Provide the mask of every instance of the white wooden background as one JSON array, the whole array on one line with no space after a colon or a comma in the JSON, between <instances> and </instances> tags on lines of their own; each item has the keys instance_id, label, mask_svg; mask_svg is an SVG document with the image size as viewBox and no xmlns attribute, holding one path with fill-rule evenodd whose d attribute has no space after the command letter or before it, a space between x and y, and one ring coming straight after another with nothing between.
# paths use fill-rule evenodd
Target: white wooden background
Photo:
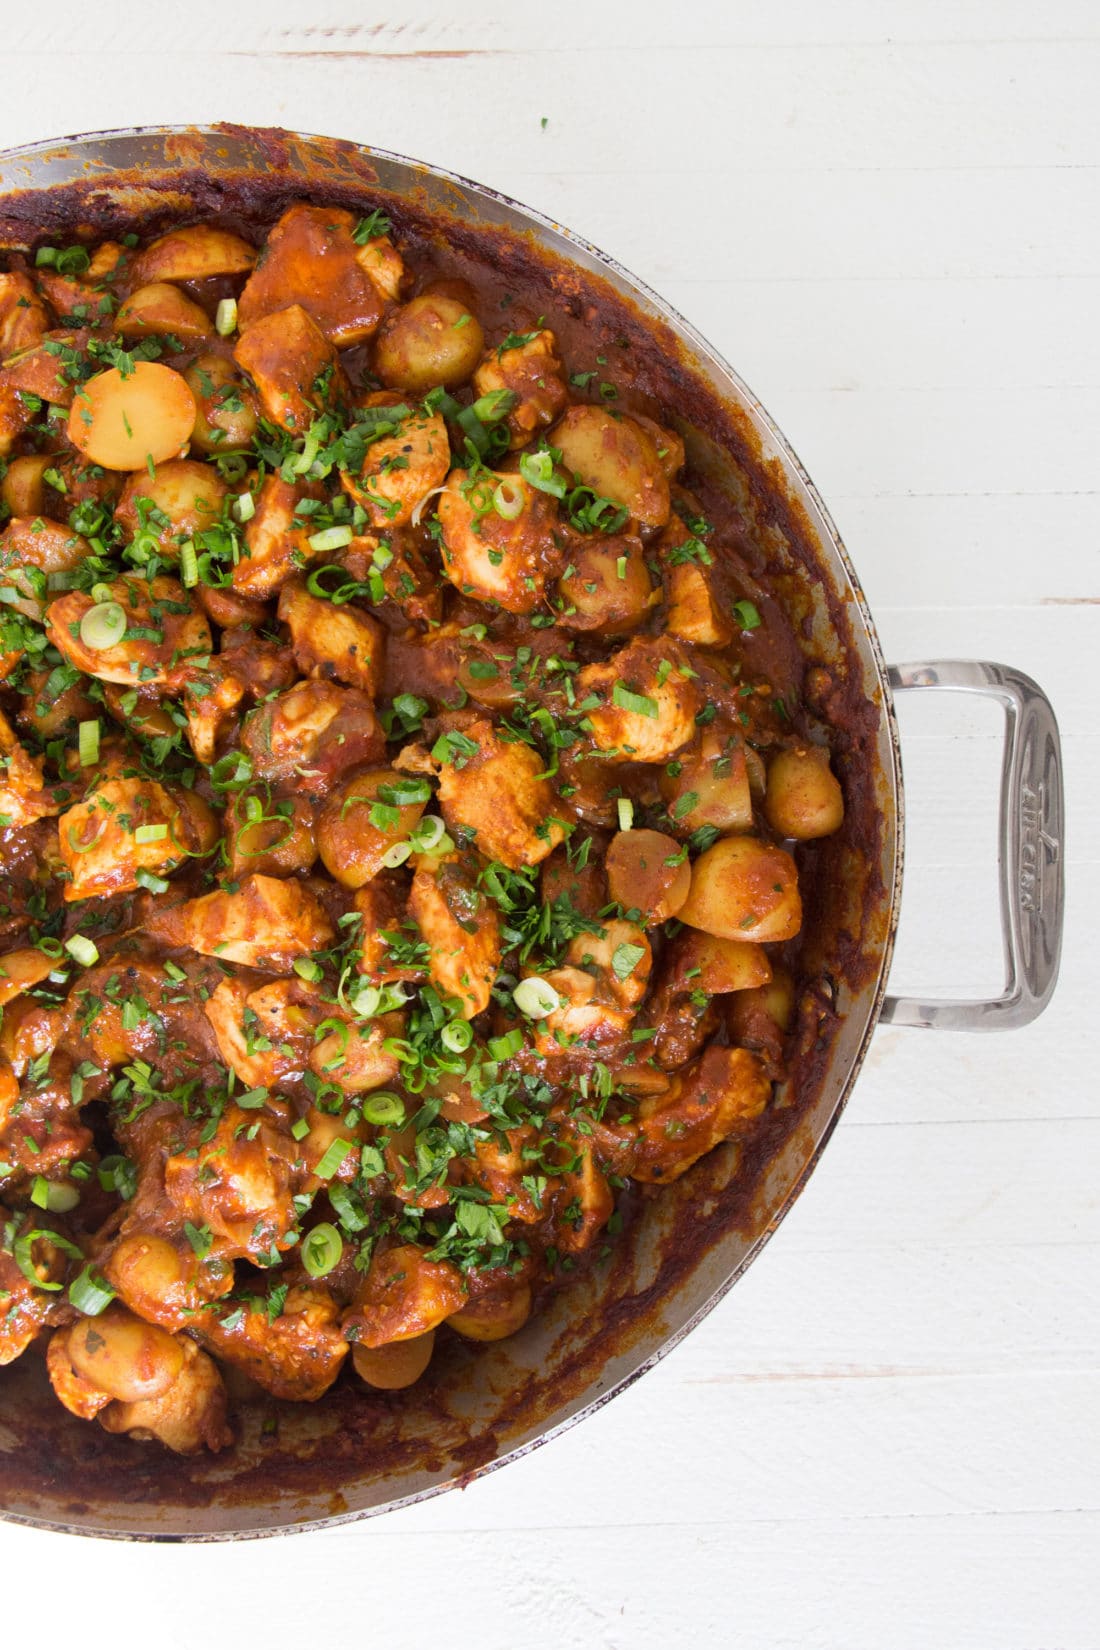
<instances>
[{"instance_id":1,"label":"white wooden background","mask_svg":"<svg viewBox=\"0 0 1100 1650\"><path fill-rule=\"evenodd\" d=\"M5 1642L64 1592L64 1628L88 1650L154 1639L158 1646L387 1643L401 1650L432 1640L525 1650L736 1646L844 1650L1094 1650L1100 1643L1100 1202L1094 940L1100 757L1094 710L1100 591L1100 8L1091 0L718 0L705 4L581 3L357 6L353 0L193 0L188 4L5 6L0 144L132 123L223 118L327 132L436 160L524 199L587 235L659 288L734 361L791 438L841 524L893 659L980 654L1024 667L1048 688L1061 720L1067 769L1070 903L1061 991L1041 1024L1002 1039L881 1031L851 1107L800 1205L734 1295L662 1367L568 1437L468 1489L385 1520L286 1543L215 1549L125 1548L0 1527ZM943 990L999 984L992 863L997 718L947 704L904 707L912 854L896 983Z\"/></svg>"}]
</instances>

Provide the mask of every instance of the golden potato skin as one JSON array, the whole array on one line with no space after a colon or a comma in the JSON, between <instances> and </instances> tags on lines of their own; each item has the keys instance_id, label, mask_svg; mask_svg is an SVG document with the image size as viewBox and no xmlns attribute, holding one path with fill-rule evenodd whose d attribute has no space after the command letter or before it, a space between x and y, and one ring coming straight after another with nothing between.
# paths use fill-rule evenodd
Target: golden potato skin
<instances>
[{"instance_id":1,"label":"golden potato skin","mask_svg":"<svg viewBox=\"0 0 1100 1650\"><path fill-rule=\"evenodd\" d=\"M375 371L386 386L419 395L440 384L451 390L472 377L485 343L482 328L475 315L461 301L440 293L425 293L392 312L381 325L374 348Z\"/></svg>"},{"instance_id":2,"label":"golden potato skin","mask_svg":"<svg viewBox=\"0 0 1100 1650\"><path fill-rule=\"evenodd\" d=\"M405 840L424 812L424 800L403 806L388 800L407 777L391 769L371 769L357 773L331 792L318 817L316 830L319 854L327 870L343 887L361 888L384 868L384 855L396 843Z\"/></svg>"},{"instance_id":3,"label":"golden potato skin","mask_svg":"<svg viewBox=\"0 0 1100 1650\"><path fill-rule=\"evenodd\" d=\"M802 916L796 869L793 860L781 848L749 836L734 836L723 839L700 855L692 866L690 894L678 913L680 922L720 937L763 943L787 940L799 932Z\"/></svg>"},{"instance_id":4,"label":"golden potato skin","mask_svg":"<svg viewBox=\"0 0 1100 1650\"><path fill-rule=\"evenodd\" d=\"M843 795L838 781L831 771L827 752L815 746L798 746L777 752L770 761L767 772L767 788L764 807L768 822L779 835L797 840L808 840L833 834L843 824L844 810Z\"/></svg>"},{"instance_id":5,"label":"golden potato skin","mask_svg":"<svg viewBox=\"0 0 1100 1650\"><path fill-rule=\"evenodd\" d=\"M251 388L228 356L215 353L203 353L196 357L183 374L196 402L196 415L191 437L191 447L201 453L214 457L246 448L256 434L257 422L256 398Z\"/></svg>"},{"instance_id":6,"label":"golden potato skin","mask_svg":"<svg viewBox=\"0 0 1100 1650\"><path fill-rule=\"evenodd\" d=\"M668 480L651 433L625 415L617 415L595 406L572 406L550 431L550 443L561 452L563 465L597 494L626 509L631 519L647 530L664 526L670 517L670 496Z\"/></svg>"}]
</instances>

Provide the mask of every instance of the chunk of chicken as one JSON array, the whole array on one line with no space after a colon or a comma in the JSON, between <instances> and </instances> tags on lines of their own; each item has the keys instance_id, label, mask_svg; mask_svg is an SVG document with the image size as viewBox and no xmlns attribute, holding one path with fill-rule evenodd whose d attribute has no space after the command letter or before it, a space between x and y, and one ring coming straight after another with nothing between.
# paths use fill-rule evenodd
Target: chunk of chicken
<instances>
[{"instance_id":1,"label":"chunk of chicken","mask_svg":"<svg viewBox=\"0 0 1100 1650\"><path fill-rule=\"evenodd\" d=\"M59 848L69 879L63 892L67 902L127 892L141 886L142 875L159 876L176 868L186 858L207 853L216 845L219 835L218 821L209 806L194 792L172 790L158 782L141 778L120 778L98 782L84 800L65 811L59 822Z\"/></svg>"},{"instance_id":2,"label":"chunk of chicken","mask_svg":"<svg viewBox=\"0 0 1100 1650\"><path fill-rule=\"evenodd\" d=\"M233 589L243 596L265 600L275 594L287 580L317 555L308 542L312 530L307 517L297 517L295 512L300 500L311 495L310 489L292 485L276 473L265 478L256 496L254 514L244 530L245 554L232 570Z\"/></svg>"},{"instance_id":3,"label":"chunk of chicken","mask_svg":"<svg viewBox=\"0 0 1100 1650\"><path fill-rule=\"evenodd\" d=\"M292 434L304 437L313 420L335 402L347 399L347 387L334 350L304 307L295 304L256 320L238 341L233 358L252 380L266 418Z\"/></svg>"},{"instance_id":4,"label":"chunk of chicken","mask_svg":"<svg viewBox=\"0 0 1100 1650\"><path fill-rule=\"evenodd\" d=\"M290 973L294 958L306 956L331 944L336 936L332 923L318 897L301 882L254 874L244 877L235 891L219 890L154 914L147 924L147 933L169 944L187 946L201 954L278 973Z\"/></svg>"},{"instance_id":5,"label":"chunk of chicken","mask_svg":"<svg viewBox=\"0 0 1100 1650\"><path fill-rule=\"evenodd\" d=\"M49 328L50 320L47 310L28 275L20 271L0 273L0 361L39 343Z\"/></svg>"},{"instance_id":6,"label":"chunk of chicken","mask_svg":"<svg viewBox=\"0 0 1100 1650\"><path fill-rule=\"evenodd\" d=\"M357 220L350 212L333 207L294 203L283 214L268 235L263 256L245 286L238 305L238 325L244 335L262 319L292 307L303 307L328 342L342 349L365 341L376 329L383 313L383 299L371 271L386 279L384 258L374 257L366 268L360 257L364 251L353 238Z\"/></svg>"},{"instance_id":7,"label":"chunk of chicken","mask_svg":"<svg viewBox=\"0 0 1100 1650\"><path fill-rule=\"evenodd\" d=\"M607 1178L597 1164L591 1141L570 1125L559 1125L556 1132L565 1160L561 1175L561 1188L554 1200L552 1227L554 1245L564 1253L578 1253L590 1248L603 1231L615 1208L614 1196Z\"/></svg>"},{"instance_id":8,"label":"chunk of chicken","mask_svg":"<svg viewBox=\"0 0 1100 1650\"><path fill-rule=\"evenodd\" d=\"M71 572L81 565L91 551L86 540L66 526L39 516L23 517L15 516L0 533L0 583L11 590L4 603L32 619L41 620L47 605L47 581L52 576Z\"/></svg>"},{"instance_id":9,"label":"chunk of chicken","mask_svg":"<svg viewBox=\"0 0 1100 1650\"><path fill-rule=\"evenodd\" d=\"M394 303L398 301L405 274L404 261L388 233L373 235L362 245L357 245L356 257L359 264L376 288L384 303Z\"/></svg>"},{"instance_id":10,"label":"chunk of chicken","mask_svg":"<svg viewBox=\"0 0 1100 1650\"><path fill-rule=\"evenodd\" d=\"M271 1319L265 1301L256 1298L242 1311L236 1304L230 1313L208 1312L197 1320L196 1329L204 1343L223 1361L239 1369L277 1399L313 1403L322 1397L337 1377L349 1348L339 1325L340 1311L331 1293L321 1285L293 1286L286 1295L280 1313Z\"/></svg>"},{"instance_id":11,"label":"chunk of chicken","mask_svg":"<svg viewBox=\"0 0 1100 1650\"><path fill-rule=\"evenodd\" d=\"M486 352L474 374L474 387L478 397L499 391L509 391L518 398L507 414L511 448L525 446L540 428L550 425L561 413L568 399L562 363L558 356L555 336L548 328L527 335L510 347L502 344Z\"/></svg>"},{"instance_id":12,"label":"chunk of chicken","mask_svg":"<svg viewBox=\"0 0 1100 1650\"><path fill-rule=\"evenodd\" d=\"M688 562L669 567L666 577L668 608L665 628L669 634L700 646L721 647L728 645L734 634L733 626L722 612L713 580L704 567Z\"/></svg>"},{"instance_id":13,"label":"chunk of chicken","mask_svg":"<svg viewBox=\"0 0 1100 1650\"><path fill-rule=\"evenodd\" d=\"M281 589L277 617L289 627L296 664L304 674L338 681L376 697L380 690L383 671L384 632L381 626L360 608L347 604L339 606L311 594L304 579L292 578Z\"/></svg>"},{"instance_id":14,"label":"chunk of chicken","mask_svg":"<svg viewBox=\"0 0 1100 1650\"><path fill-rule=\"evenodd\" d=\"M380 408L393 405L405 416L395 417L396 429L372 441L365 451L362 463L357 472L340 471L341 486L366 510L370 522L379 529L395 528L408 522L418 504L445 481L450 463L450 446L444 417L420 407L411 409L390 391L370 395L366 406Z\"/></svg>"},{"instance_id":15,"label":"chunk of chicken","mask_svg":"<svg viewBox=\"0 0 1100 1650\"><path fill-rule=\"evenodd\" d=\"M464 1018L471 1019L486 1008L501 959L500 923L495 907L477 888L473 866L454 855L442 860L422 855L412 885L408 908L429 948L429 977L443 998L458 998Z\"/></svg>"},{"instance_id":16,"label":"chunk of chicken","mask_svg":"<svg viewBox=\"0 0 1100 1650\"><path fill-rule=\"evenodd\" d=\"M548 582L558 577L565 563L565 552L556 538L557 501L528 483L520 476L489 474L473 479L465 469L451 471L437 510L442 529L442 554L445 574L458 591L516 614L531 613L543 600ZM518 502L518 513L506 517L496 511L493 500L498 489L502 489L509 506Z\"/></svg>"},{"instance_id":17,"label":"chunk of chicken","mask_svg":"<svg viewBox=\"0 0 1100 1650\"><path fill-rule=\"evenodd\" d=\"M363 692L318 680L299 682L295 687L260 706L247 717L242 730L242 746L252 761L255 777L273 782L296 778L312 792L320 795L348 768L381 760L385 750L385 737L370 700Z\"/></svg>"},{"instance_id":18,"label":"chunk of chicken","mask_svg":"<svg viewBox=\"0 0 1100 1650\"><path fill-rule=\"evenodd\" d=\"M22 746L4 715L0 711L0 826L7 828L22 828L59 813L65 793L63 789L56 794L46 787L43 757L30 755Z\"/></svg>"},{"instance_id":19,"label":"chunk of chicken","mask_svg":"<svg viewBox=\"0 0 1100 1650\"><path fill-rule=\"evenodd\" d=\"M541 862L564 839L564 822L552 816L556 796L544 773L545 761L537 751L524 743L506 743L497 736L490 721L478 719L463 730L461 744L451 743L440 768L439 800L445 820L452 830L465 829L473 832L477 849L485 858L497 860L513 869ZM476 753L469 753L469 744L477 746Z\"/></svg>"},{"instance_id":20,"label":"chunk of chicken","mask_svg":"<svg viewBox=\"0 0 1100 1650\"><path fill-rule=\"evenodd\" d=\"M68 662L88 676L129 687L163 686L169 691L180 689L191 673L207 664L213 643L208 623L182 586L170 578L158 576L150 581L123 577L109 584L104 601L120 606L127 625L119 642L103 647L89 645L80 633L85 615L97 604L89 593L72 591L51 602L46 613L47 636Z\"/></svg>"},{"instance_id":21,"label":"chunk of chicken","mask_svg":"<svg viewBox=\"0 0 1100 1650\"><path fill-rule=\"evenodd\" d=\"M565 964L591 974L597 985L597 998L633 1012L645 996L652 967L652 950L644 928L623 919L608 919L601 933L581 933L571 940L565 954Z\"/></svg>"},{"instance_id":22,"label":"chunk of chicken","mask_svg":"<svg viewBox=\"0 0 1100 1650\"><path fill-rule=\"evenodd\" d=\"M536 1024L535 1044L538 1054L551 1059L574 1050L599 1050L601 1058L625 1039L630 1029L632 1012L599 999L596 978L579 968L568 966L550 970L542 976L556 992L560 1000L558 1007Z\"/></svg>"},{"instance_id":23,"label":"chunk of chicken","mask_svg":"<svg viewBox=\"0 0 1100 1650\"><path fill-rule=\"evenodd\" d=\"M375 1257L341 1323L348 1340L372 1348L422 1335L433 1329L463 1305L467 1294L460 1271L447 1261L430 1261L426 1250L404 1243Z\"/></svg>"},{"instance_id":24,"label":"chunk of chicken","mask_svg":"<svg viewBox=\"0 0 1100 1650\"><path fill-rule=\"evenodd\" d=\"M56 1313L56 1291L37 1288L24 1273L8 1250L0 1246L0 1367L14 1362L37 1337ZM33 1266L42 1283L55 1285L65 1276L65 1258L47 1238L34 1239L31 1249ZM10 1218L7 1210L0 1205L0 1232Z\"/></svg>"},{"instance_id":25,"label":"chunk of chicken","mask_svg":"<svg viewBox=\"0 0 1100 1650\"><path fill-rule=\"evenodd\" d=\"M703 707L703 697L681 645L672 639L637 638L604 663L588 665L578 673L576 685L577 700L586 713L592 741L606 761L652 763L665 762L695 736L695 717Z\"/></svg>"},{"instance_id":26,"label":"chunk of chicken","mask_svg":"<svg viewBox=\"0 0 1100 1650\"><path fill-rule=\"evenodd\" d=\"M197 1137L183 1149L169 1156L164 1165L164 1191L181 1216L200 1229L205 1227L236 1255L264 1258L273 1250L289 1248L297 1217L290 1191L291 1168L297 1155L294 1142L263 1115L228 1104L211 1138Z\"/></svg>"},{"instance_id":27,"label":"chunk of chicken","mask_svg":"<svg viewBox=\"0 0 1100 1650\"><path fill-rule=\"evenodd\" d=\"M632 1143L629 1174L645 1183L666 1183L682 1175L690 1166L719 1143L747 1129L762 1113L771 1095L771 1083L758 1056L744 1049L710 1046L698 1061L673 1078L668 1091L657 1100L655 1107L630 1128Z\"/></svg>"},{"instance_id":28,"label":"chunk of chicken","mask_svg":"<svg viewBox=\"0 0 1100 1650\"><path fill-rule=\"evenodd\" d=\"M274 1088L289 1074L300 1074L306 1069L313 1046L313 1032L323 1013L316 1001L316 993L296 978L257 984L245 977L235 976L224 979L202 1005L216 1037L221 1058L247 1088Z\"/></svg>"}]
</instances>

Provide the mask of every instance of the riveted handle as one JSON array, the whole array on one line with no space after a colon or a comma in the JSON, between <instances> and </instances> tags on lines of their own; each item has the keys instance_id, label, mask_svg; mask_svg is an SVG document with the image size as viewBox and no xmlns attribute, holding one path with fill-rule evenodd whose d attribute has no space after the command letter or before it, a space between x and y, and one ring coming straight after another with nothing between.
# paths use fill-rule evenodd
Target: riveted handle
<instances>
[{"instance_id":1,"label":"riveted handle","mask_svg":"<svg viewBox=\"0 0 1100 1650\"><path fill-rule=\"evenodd\" d=\"M1006 712L1006 731L1001 788L999 828L1000 899L1007 982L1002 995L988 1000L940 1000L887 995L881 1014L883 1023L966 1031L1012 1029L1030 1023L1043 1011L1053 992L1058 975L1064 912L1064 807L1060 741L1056 719L1047 697L1032 679L1011 667L987 661L918 662L889 668L888 676L893 690L931 689L978 694L998 700Z\"/></svg>"}]
</instances>

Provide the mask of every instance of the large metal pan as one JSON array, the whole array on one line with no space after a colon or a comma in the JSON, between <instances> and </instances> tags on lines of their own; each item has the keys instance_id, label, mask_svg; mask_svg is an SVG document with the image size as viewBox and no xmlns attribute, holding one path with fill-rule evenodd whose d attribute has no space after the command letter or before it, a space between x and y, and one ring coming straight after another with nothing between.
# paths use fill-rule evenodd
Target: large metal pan
<instances>
[{"instance_id":1,"label":"large metal pan","mask_svg":"<svg viewBox=\"0 0 1100 1650\"><path fill-rule=\"evenodd\" d=\"M690 325L612 260L541 215L444 171L378 150L286 133L220 128L128 130L42 144L0 155L0 245L19 246L33 233L83 222L106 231L135 215L154 224L180 212L271 220L285 202L304 195L368 207L382 203L405 229L509 266L545 284L548 309L594 300L614 311L682 420L691 463L733 492L774 578L787 581L809 653L828 670L848 802L846 831L826 847L816 884L829 890L808 915L808 960L817 980L797 1040L793 1072L751 1163L722 1147L644 1207L613 1260L558 1295L550 1309L510 1341L474 1350L453 1343L433 1366L433 1384L392 1396L368 1393L350 1379L317 1407L260 1404L242 1415L241 1442L229 1455L185 1461L71 1419L55 1402L31 1353L0 1374L0 1513L16 1521L91 1534L167 1539L223 1539L300 1529L379 1512L438 1492L534 1447L603 1403L661 1358L714 1306L753 1260L806 1181L849 1095L877 1023L990 1030L1022 1025L1043 1010L1057 975L1062 913L1062 797L1058 734L1050 706L1035 683L1008 667L965 660L885 668L870 615L835 527L795 455L747 387ZM1001 899L1008 981L993 1001L920 1001L887 997L885 988L899 904L903 847L902 779L892 695L898 688L938 688L993 696L1007 712L1000 831Z\"/></svg>"}]
</instances>

